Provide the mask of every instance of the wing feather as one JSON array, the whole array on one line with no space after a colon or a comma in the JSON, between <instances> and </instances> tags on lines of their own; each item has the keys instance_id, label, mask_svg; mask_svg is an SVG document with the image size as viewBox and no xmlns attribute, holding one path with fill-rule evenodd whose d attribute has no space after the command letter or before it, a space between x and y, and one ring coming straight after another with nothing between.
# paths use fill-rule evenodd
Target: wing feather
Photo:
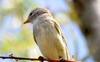
<instances>
[{"instance_id":1,"label":"wing feather","mask_svg":"<svg viewBox=\"0 0 100 62\"><path fill-rule=\"evenodd\" d=\"M55 21L54 20L54 25L57 31L62 37L63 41L66 45L66 49L67 59L70 59L68 49L66 41L62 30L59 24Z\"/></svg>"},{"instance_id":2,"label":"wing feather","mask_svg":"<svg viewBox=\"0 0 100 62\"><path fill-rule=\"evenodd\" d=\"M36 44L37 44L37 42L34 34L33 33L33 37Z\"/></svg>"}]
</instances>

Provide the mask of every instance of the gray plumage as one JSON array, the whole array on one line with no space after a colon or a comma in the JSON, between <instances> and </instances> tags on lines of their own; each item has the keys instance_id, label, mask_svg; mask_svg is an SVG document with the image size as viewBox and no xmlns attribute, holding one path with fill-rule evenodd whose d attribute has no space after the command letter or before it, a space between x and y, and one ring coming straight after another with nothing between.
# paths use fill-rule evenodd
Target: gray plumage
<instances>
[{"instance_id":1,"label":"gray plumage","mask_svg":"<svg viewBox=\"0 0 100 62\"><path fill-rule=\"evenodd\" d=\"M67 44L65 38L61 29L60 26L52 16L49 11L50 10L48 10L45 8L37 8L33 10L29 15L28 19L33 25L33 34L35 41L39 47L40 50L44 57L48 59L58 59L63 58L68 60L69 58L69 56Z\"/></svg>"}]
</instances>

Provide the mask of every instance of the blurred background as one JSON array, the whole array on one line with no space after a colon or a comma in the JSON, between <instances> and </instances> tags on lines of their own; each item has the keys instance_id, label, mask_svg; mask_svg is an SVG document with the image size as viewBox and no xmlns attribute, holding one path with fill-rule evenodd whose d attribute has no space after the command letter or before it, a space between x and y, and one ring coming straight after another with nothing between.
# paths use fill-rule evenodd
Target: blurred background
<instances>
[{"instance_id":1,"label":"blurred background","mask_svg":"<svg viewBox=\"0 0 100 62\"><path fill-rule=\"evenodd\" d=\"M100 57L99 59L100 53L100 0L0 0L0 56L9 56L12 52L13 56L21 57L36 58L38 58L41 54L38 47L35 43L33 37L33 25L31 24L23 24L23 23L27 18L30 12L31 11L36 8L39 7L44 7L48 9L49 9L53 16L58 22L60 24L65 36L68 45L69 53L72 60L72 55L75 55L75 59L76 61L89 62L93 62L97 61L100 62ZM0 59L0 62L16 62L15 60L5 59ZM17 62L28 62L30 61L20 60Z\"/></svg>"}]
</instances>

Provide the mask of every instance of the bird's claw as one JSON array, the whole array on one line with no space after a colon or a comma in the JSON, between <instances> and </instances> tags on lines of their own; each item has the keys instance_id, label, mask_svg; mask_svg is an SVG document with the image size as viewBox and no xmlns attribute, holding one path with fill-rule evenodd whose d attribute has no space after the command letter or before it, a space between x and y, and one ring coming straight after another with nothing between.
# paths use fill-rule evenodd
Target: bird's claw
<instances>
[{"instance_id":1,"label":"bird's claw","mask_svg":"<svg viewBox=\"0 0 100 62\"><path fill-rule=\"evenodd\" d=\"M37 58L42 62L44 61L44 57L40 56Z\"/></svg>"},{"instance_id":2,"label":"bird's claw","mask_svg":"<svg viewBox=\"0 0 100 62\"><path fill-rule=\"evenodd\" d=\"M65 62L65 59L64 58L60 58L60 62Z\"/></svg>"}]
</instances>

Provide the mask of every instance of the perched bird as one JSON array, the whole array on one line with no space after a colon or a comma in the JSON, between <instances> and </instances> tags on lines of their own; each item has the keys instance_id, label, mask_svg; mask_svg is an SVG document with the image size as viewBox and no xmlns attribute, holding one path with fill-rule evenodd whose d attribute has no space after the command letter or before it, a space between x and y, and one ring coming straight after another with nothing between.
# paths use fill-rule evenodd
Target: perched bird
<instances>
[{"instance_id":1,"label":"perched bird","mask_svg":"<svg viewBox=\"0 0 100 62\"><path fill-rule=\"evenodd\" d=\"M63 58L67 60L69 60L69 56L67 44L64 36L60 26L57 22L52 16L49 10L45 8L39 8L41 7L37 8L31 11L28 17L27 21L24 22L24 24L29 23L29 22L33 24L33 36L35 40L35 41L44 57L47 59L58 59Z\"/></svg>"}]
</instances>

